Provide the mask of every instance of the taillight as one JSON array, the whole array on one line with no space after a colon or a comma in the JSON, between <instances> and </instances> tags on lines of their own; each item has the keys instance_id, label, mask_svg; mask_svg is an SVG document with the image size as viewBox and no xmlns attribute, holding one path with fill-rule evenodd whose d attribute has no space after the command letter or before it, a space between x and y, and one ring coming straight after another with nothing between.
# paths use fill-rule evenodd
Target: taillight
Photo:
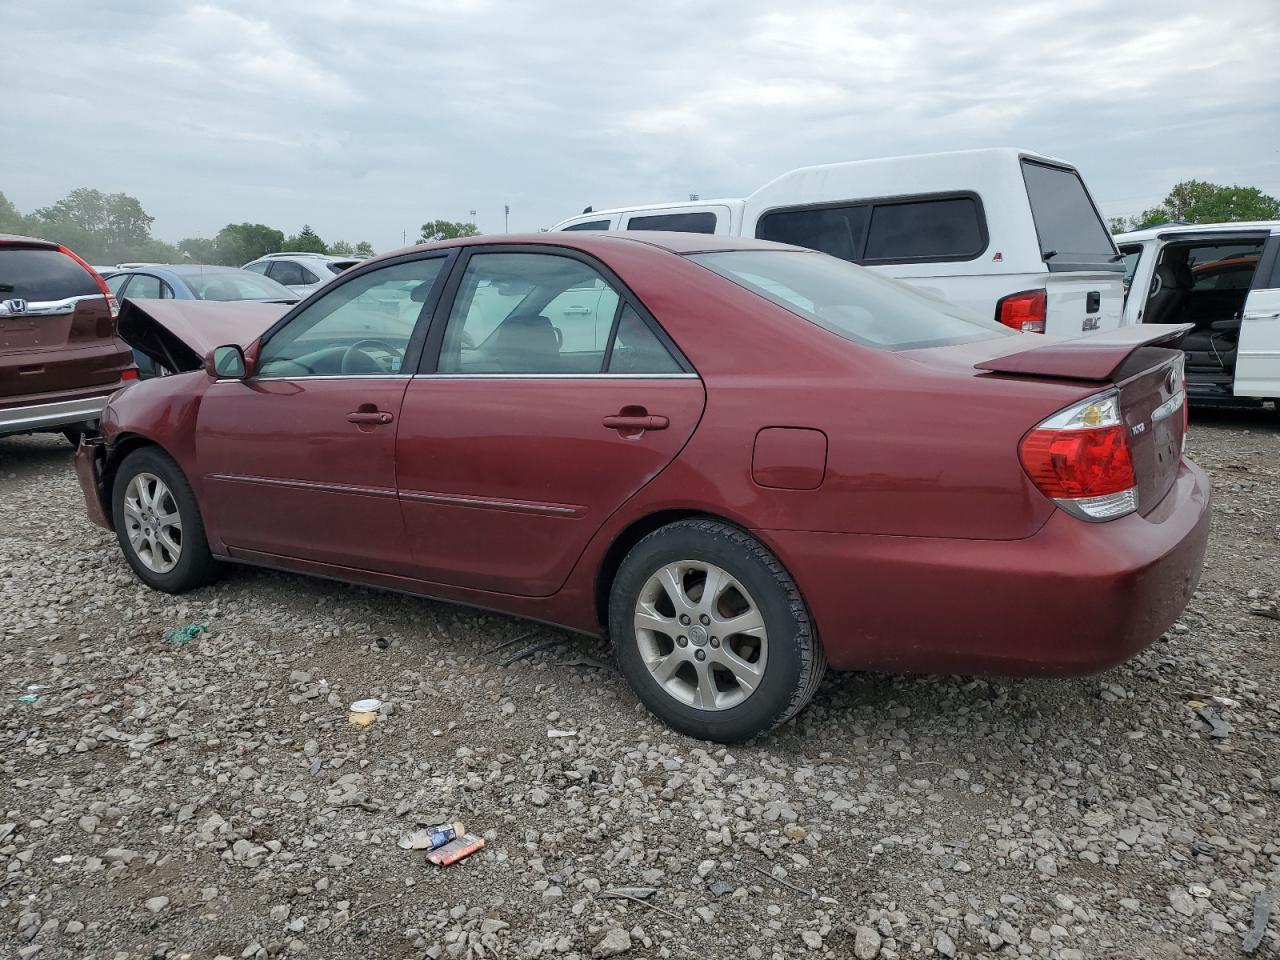
<instances>
[{"instance_id":1,"label":"taillight","mask_svg":"<svg viewBox=\"0 0 1280 960\"><path fill-rule=\"evenodd\" d=\"M59 246L59 251L73 259L93 277L102 293L107 299L110 315L113 320L119 315L118 301L99 273L95 270L84 260L67 247Z\"/></svg>"},{"instance_id":2,"label":"taillight","mask_svg":"<svg viewBox=\"0 0 1280 960\"><path fill-rule=\"evenodd\" d=\"M1037 426L1022 439L1019 452L1024 469L1038 488L1065 510L1082 519L1093 521L1113 519L1137 510L1137 488L1126 428L1120 413L1119 394L1113 391L1090 399L1060 412Z\"/></svg>"},{"instance_id":3,"label":"taillight","mask_svg":"<svg viewBox=\"0 0 1280 960\"><path fill-rule=\"evenodd\" d=\"M996 321L1018 331L1032 333L1044 333L1047 313L1047 292L1043 288L1011 294L1000 299L996 306Z\"/></svg>"},{"instance_id":4,"label":"taillight","mask_svg":"<svg viewBox=\"0 0 1280 960\"><path fill-rule=\"evenodd\" d=\"M138 369L131 367L121 372L120 380L125 381L138 380L139 376Z\"/></svg>"}]
</instances>

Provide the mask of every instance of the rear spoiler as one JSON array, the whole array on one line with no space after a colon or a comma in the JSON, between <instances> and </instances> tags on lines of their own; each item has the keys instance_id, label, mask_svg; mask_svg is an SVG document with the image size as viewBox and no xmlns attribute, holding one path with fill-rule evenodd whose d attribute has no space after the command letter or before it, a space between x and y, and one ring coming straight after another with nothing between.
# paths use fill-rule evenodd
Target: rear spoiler
<instances>
[{"instance_id":1,"label":"rear spoiler","mask_svg":"<svg viewBox=\"0 0 1280 960\"><path fill-rule=\"evenodd\" d=\"M1073 339L1046 342L1003 357L988 360L975 364L975 368L1003 374L1023 375L1106 382L1110 380L1129 356L1142 347L1153 346L1176 348L1187 332L1194 328L1194 324L1146 324L1119 328ZM1029 334L1023 336L1039 338L1041 335Z\"/></svg>"}]
</instances>

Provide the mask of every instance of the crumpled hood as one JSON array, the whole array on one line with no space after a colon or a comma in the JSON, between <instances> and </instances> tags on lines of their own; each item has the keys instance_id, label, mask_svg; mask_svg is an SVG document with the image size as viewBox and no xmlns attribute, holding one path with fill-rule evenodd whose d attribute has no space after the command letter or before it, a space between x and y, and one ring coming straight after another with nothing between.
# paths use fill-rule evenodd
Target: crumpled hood
<instances>
[{"instance_id":1,"label":"crumpled hood","mask_svg":"<svg viewBox=\"0 0 1280 960\"><path fill-rule=\"evenodd\" d=\"M203 365L205 355L216 346L234 344L244 348L274 324L293 305L244 301L126 300L121 305L118 321L118 334L131 346L174 373L197 369Z\"/></svg>"}]
</instances>

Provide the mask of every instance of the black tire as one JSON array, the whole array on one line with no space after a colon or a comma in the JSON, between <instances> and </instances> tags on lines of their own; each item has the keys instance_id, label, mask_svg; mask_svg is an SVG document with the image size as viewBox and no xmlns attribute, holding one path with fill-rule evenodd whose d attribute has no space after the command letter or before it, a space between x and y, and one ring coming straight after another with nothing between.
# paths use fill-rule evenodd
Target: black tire
<instances>
[{"instance_id":1,"label":"black tire","mask_svg":"<svg viewBox=\"0 0 1280 960\"><path fill-rule=\"evenodd\" d=\"M611 587L609 610L610 636L622 675L646 707L675 730L698 739L737 744L774 728L796 715L813 696L826 669L826 659L798 587L775 556L757 540L736 527L710 519L691 519L670 524L646 536L625 557ZM645 665L634 623L635 607L648 580L666 565L684 560L709 563L722 568L744 587L758 607L767 631L768 652L761 681L741 703L722 709L700 709L667 692Z\"/></svg>"},{"instance_id":2,"label":"black tire","mask_svg":"<svg viewBox=\"0 0 1280 960\"><path fill-rule=\"evenodd\" d=\"M155 590L171 593L179 593L212 583L219 576L220 568L209 549L198 504L184 475L174 460L157 447L144 447L127 455L115 473L111 495L113 522L119 543L127 561L139 579ZM148 473L160 479L167 487L179 515L181 527L180 553L172 569L162 572L148 568L135 550L128 536L124 497L131 481L141 473Z\"/></svg>"}]
</instances>

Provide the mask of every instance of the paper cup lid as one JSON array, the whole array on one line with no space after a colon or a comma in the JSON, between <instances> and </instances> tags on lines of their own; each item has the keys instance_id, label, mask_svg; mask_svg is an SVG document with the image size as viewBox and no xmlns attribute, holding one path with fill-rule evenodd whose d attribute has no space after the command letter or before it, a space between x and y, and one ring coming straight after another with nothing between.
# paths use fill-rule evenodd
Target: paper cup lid
<instances>
[{"instance_id":1,"label":"paper cup lid","mask_svg":"<svg viewBox=\"0 0 1280 960\"><path fill-rule=\"evenodd\" d=\"M350 712L361 713L377 712L382 704L380 700L376 698L370 698L353 702L350 707Z\"/></svg>"}]
</instances>

